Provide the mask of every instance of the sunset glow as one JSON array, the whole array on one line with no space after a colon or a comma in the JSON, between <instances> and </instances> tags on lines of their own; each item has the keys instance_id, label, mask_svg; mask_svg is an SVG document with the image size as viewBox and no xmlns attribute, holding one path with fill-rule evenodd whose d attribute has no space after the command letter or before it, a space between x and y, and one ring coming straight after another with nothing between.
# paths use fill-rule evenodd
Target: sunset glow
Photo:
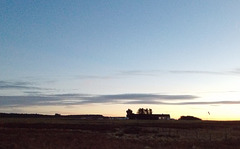
<instances>
[{"instance_id":1,"label":"sunset glow","mask_svg":"<svg viewBox=\"0 0 240 149\"><path fill-rule=\"evenodd\" d=\"M0 5L0 108L1 113L80 114L101 114L107 116L126 116L126 110L130 108L135 112L141 107L153 109L153 113L165 113L170 114L172 118L177 119L183 115L192 115L205 120L240 120L240 41L240 2L232 0L228 1L217 0L209 1L140 1L103 1L99 0L83 1L32 1L28 0L20 1L9 1L1 0Z\"/></svg>"}]
</instances>

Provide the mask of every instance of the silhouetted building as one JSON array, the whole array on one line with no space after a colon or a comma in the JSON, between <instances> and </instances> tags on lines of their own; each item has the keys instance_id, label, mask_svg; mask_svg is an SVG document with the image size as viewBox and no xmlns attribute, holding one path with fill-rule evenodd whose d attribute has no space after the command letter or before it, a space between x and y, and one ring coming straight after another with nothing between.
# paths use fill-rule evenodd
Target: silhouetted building
<instances>
[{"instance_id":1,"label":"silhouetted building","mask_svg":"<svg viewBox=\"0 0 240 149\"><path fill-rule=\"evenodd\" d=\"M156 118L157 116L159 120L170 120L170 114L153 114Z\"/></svg>"},{"instance_id":2,"label":"silhouetted building","mask_svg":"<svg viewBox=\"0 0 240 149\"><path fill-rule=\"evenodd\" d=\"M127 112L127 118L131 119L135 119L148 120L170 120L170 115L168 114L151 114L153 113L149 114L134 114L131 109L129 109L125 112Z\"/></svg>"}]
</instances>

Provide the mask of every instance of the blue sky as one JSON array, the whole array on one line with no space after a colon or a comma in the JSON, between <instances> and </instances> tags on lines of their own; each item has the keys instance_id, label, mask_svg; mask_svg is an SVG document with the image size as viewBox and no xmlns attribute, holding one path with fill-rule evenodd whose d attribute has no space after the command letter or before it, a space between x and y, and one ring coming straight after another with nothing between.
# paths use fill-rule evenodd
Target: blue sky
<instances>
[{"instance_id":1,"label":"blue sky","mask_svg":"<svg viewBox=\"0 0 240 149\"><path fill-rule=\"evenodd\" d=\"M1 0L0 5L0 94L0 112L41 113L52 114L56 113L69 114L101 114L115 116L124 116L126 109L131 108L135 111L141 107L153 108L153 113L170 113L173 118L178 118L182 115L194 115L206 119L239 119L238 107L240 102L240 50L240 29L239 10L240 2L236 0L224 1L162 1L72 1L9 1ZM212 114L208 115L209 110Z\"/></svg>"}]
</instances>

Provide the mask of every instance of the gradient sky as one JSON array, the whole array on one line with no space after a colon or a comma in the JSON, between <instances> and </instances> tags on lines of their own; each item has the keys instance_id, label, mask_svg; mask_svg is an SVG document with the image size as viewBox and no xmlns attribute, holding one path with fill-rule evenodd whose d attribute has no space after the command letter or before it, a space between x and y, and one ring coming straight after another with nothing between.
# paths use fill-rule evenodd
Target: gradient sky
<instances>
[{"instance_id":1,"label":"gradient sky","mask_svg":"<svg viewBox=\"0 0 240 149\"><path fill-rule=\"evenodd\" d=\"M240 1L236 0L200 0L192 1L188 0L176 1L157 0L145 1L140 0L122 1L93 0L89 1L74 0L70 1L60 0L43 1L21 0L0 0L0 112L18 113L67 114L102 114L106 116L126 116L125 111L129 108L136 112L138 108L152 108L154 113L169 113L172 118L178 118L182 115L191 115L210 120L240 120L240 26Z\"/></svg>"}]
</instances>

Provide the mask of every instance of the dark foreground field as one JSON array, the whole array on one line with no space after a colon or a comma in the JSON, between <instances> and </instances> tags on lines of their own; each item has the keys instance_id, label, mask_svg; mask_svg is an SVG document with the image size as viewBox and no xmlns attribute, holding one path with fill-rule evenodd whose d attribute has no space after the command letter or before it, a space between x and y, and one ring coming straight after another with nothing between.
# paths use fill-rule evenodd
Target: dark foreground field
<instances>
[{"instance_id":1,"label":"dark foreground field","mask_svg":"<svg viewBox=\"0 0 240 149\"><path fill-rule=\"evenodd\" d=\"M135 149L180 148L240 148L240 122L194 121L160 121L156 120L150 121L138 120L84 120L65 118L0 118L0 149Z\"/></svg>"}]
</instances>

